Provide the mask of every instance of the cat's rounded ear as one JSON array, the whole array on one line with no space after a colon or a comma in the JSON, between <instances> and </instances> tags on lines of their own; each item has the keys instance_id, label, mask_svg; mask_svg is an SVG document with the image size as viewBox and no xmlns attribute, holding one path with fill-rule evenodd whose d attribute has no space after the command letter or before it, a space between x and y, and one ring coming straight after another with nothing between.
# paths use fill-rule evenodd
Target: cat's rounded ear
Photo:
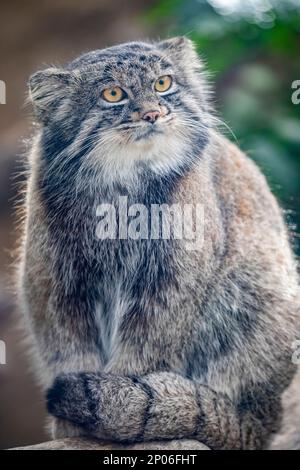
<instances>
[{"instance_id":1,"label":"cat's rounded ear","mask_svg":"<svg viewBox=\"0 0 300 470\"><path fill-rule=\"evenodd\" d=\"M164 40L158 43L158 47L174 60L174 61L181 62L197 61L199 65L199 57L196 50L195 44L189 39L184 36L180 36Z\"/></svg>"},{"instance_id":2,"label":"cat's rounded ear","mask_svg":"<svg viewBox=\"0 0 300 470\"><path fill-rule=\"evenodd\" d=\"M72 79L71 73L57 68L52 67L35 73L30 77L28 85L29 87L29 99L32 103L37 117L44 120L49 113L53 110L53 107L58 105L60 101L66 97L68 93L68 89L71 85Z\"/></svg>"}]
</instances>

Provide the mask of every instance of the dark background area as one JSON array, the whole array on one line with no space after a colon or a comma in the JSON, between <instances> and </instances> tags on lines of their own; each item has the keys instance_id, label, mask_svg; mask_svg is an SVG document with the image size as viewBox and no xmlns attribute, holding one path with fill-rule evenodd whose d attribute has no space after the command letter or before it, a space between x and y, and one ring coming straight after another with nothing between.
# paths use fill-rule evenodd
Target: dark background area
<instances>
[{"instance_id":1,"label":"dark background area","mask_svg":"<svg viewBox=\"0 0 300 470\"><path fill-rule=\"evenodd\" d=\"M7 89L7 103L0 106L0 340L6 341L7 365L0 365L0 448L34 443L47 439L43 429L44 415L43 398L34 382L21 331L17 325L18 311L12 286L12 274L18 238L17 217L14 204L21 198L22 170L24 166L24 140L30 137L32 130L30 110L24 106L26 95L26 83L30 74L45 65L63 63L88 50L100 48L124 41L149 38L155 39L176 34L185 34L196 42L200 54L206 62L216 92L215 105L224 124L220 128L260 165L284 208L292 231L296 234L295 227L300 225L300 106L292 103L292 82L300 79L300 0L294 0L132 0L128 2L117 0L40 0L2 0L0 8L0 80L5 81ZM293 244L298 252L296 235Z\"/></svg>"}]
</instances>

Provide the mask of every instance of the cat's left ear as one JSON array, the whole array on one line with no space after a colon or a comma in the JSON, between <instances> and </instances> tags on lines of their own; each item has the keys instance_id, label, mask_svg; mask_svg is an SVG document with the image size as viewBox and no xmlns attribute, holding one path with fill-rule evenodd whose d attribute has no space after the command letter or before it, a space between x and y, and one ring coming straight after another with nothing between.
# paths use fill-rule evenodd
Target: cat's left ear
<instances>
[{"instance_id":1,"label":"cat's left ear","mask_svg":"<svg viewBox=\"0 0 300 470\"><path fill-rule=\"evenodd\" d=\"M189 39L184 36L179 36L172 38L159 42L158 45L159 49L163 51L168 56L176 62L183 64L183 63L190 66L193 65L198 67L202 64L197 53L195 44Z\"/></svg>"}]
</instances>

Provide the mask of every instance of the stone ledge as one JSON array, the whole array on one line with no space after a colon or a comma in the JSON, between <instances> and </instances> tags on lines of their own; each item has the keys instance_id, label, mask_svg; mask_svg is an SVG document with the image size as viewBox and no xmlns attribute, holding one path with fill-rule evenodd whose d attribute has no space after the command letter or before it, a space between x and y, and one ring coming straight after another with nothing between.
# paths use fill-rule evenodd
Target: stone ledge
<instances>
[{"instance_id":1,"label":"stone ledge","mask_svg":"<svg viewBox=\"0 0 300 470\"><path fill-rule=\"evenodd\" d=\"M130 445L124 445L102 441L88 439L86 438L66 438L46 442L44 443L11 449L12 450L94 450L98 451L111 450L180 450L178 451L187 450L209 450L208 447L195 440L188 440L186 439L182 440L160 441L147 442Z\"/></svg>"}]
</instances>

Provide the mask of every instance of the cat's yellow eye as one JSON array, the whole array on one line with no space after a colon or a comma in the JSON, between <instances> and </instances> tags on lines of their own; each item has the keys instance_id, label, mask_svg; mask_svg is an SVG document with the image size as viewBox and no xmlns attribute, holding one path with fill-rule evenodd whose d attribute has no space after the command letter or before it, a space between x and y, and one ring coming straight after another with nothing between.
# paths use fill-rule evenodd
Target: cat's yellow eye
<instances>
[{"instance_id":1,"label":"cat's yellow eye","mask_svg":"<svg viewBox=\"0 0 300 470\"><path fill-rule=\"evenodd\" d=\"M108 102L112 103L116 103L122 100L125 96L125 92L119 87L111 87L113 88L108 88L103 91L102 94L103 99L104 99Z\"/></svg>"},{"instance_id":2,"label":"cat's yellow eye","mask_svg":"<svg viewBox=\"0 0 300 470\"><path fill-rule=\"evenodd\" d=\"M172 84L172 80L171 76L167 75L166 75L158 78L155 83L154 87L157 92L161 93L166 91L169 90Z\"/></svg>"}]
</instances>

